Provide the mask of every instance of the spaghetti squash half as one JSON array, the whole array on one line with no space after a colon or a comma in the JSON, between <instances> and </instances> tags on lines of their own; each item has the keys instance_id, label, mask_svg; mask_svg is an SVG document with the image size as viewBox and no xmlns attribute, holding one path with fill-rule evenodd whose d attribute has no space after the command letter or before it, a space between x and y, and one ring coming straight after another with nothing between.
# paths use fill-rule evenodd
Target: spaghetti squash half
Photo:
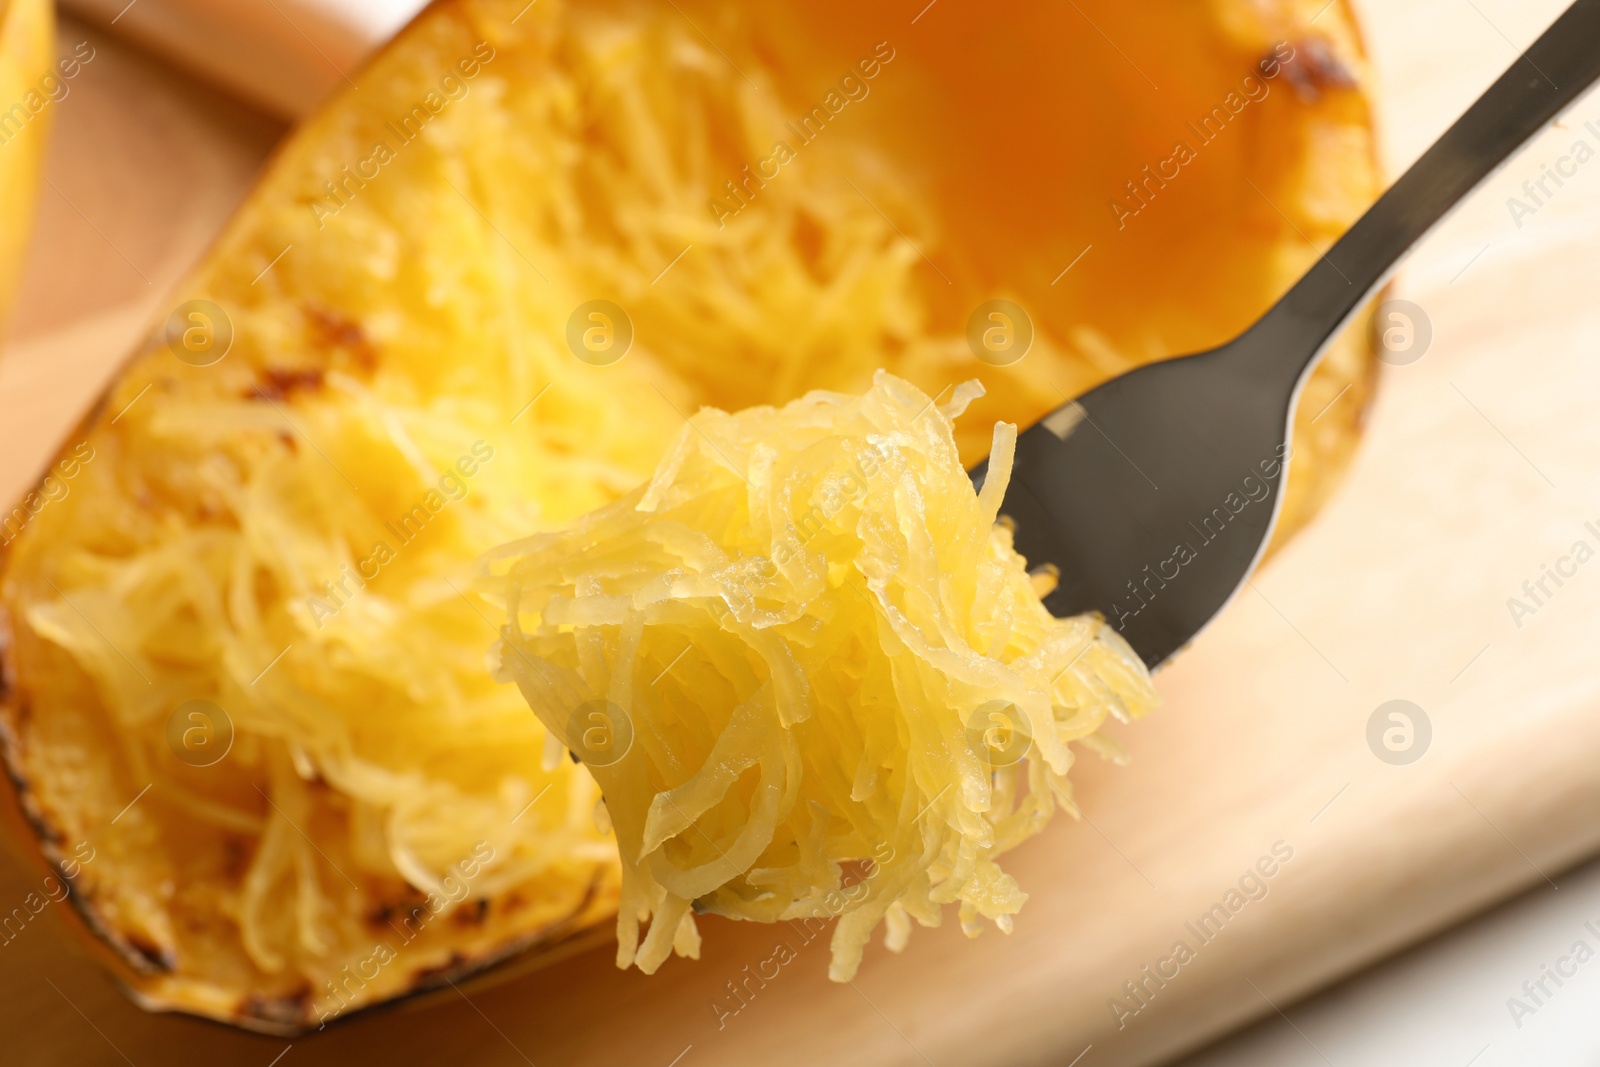
<instances>
[{"instance_id":1,"label":"spaghetti squash half","mask_svg":"<svg viewBox=\"0 0 1600 1067\"><path fill-rule=\"evenodd\" d=\"M1249 323L1364 207L1376 190L1360 45L1344 3L1084 0L1020 5L1003 20L976 5L937 5L925 13L833 0L766 10L731 1L438 0L284 144L237 218L35 492L1 518L4 752L44 855L62 866L87 842L97 858L71 868L74 900L141 1001L265 1029L295 1030L468 972L520 949L603 936L629 883L590 768L545 755L564 743L484 663L504 616L472 587L481 554L532 532L554 533L646 484L700 406L784 405L815 388L862 395L881 368L947 406L958 384L977 377L987 392L955 426L948 471L982 458L996 422L1025 423L1132 364L1213 345ZM1365 337L1340 341L1305 391L1285 516L1299 522L1336 479L1372 380ZM940 889L1003 921L1015 899L981 860L1021 831L934 808L971 875L938 874ZM972 313L999 298L1027 310L1033 342L1021 360L983 360L967 340ZM801 813L824 836L782 877L793 900L827 880L816 847L860 857L859 843ZM1011 575L996 589L1018 597L1016 567L965 502L970 551ZM1211 137L1165 186L1143 180L1212 109ZM730 911L761 879L749 873L712 899L652 875L679 900ZM1032 674L1012 684L1043 735L1052 723ZM939 768L955 792L981 784L951 761ZM1125 59L1093 27L1140 46ZM939 795L931 777L895 796Z\"/></svg>"}]
</instances>

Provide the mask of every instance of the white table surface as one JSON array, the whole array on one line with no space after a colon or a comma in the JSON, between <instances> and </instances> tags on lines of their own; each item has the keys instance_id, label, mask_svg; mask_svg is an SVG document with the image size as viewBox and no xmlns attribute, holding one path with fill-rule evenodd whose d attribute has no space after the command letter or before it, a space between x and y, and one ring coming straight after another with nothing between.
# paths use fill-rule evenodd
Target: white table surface
<instances>
[{"instance_id":1,"label":"white table surface","mask_svg":"<svg viewBox=\"0 0 1600 1067\"><path fill-rule=\"evenodd\" d=\"M1554 881L1558 889L1546 886L1295 1006L1180 1062L1179 1067L1475 1067L1588 1067L1600 1061L1600 939L1585 924L1600 928L1600 865L1597 861ZM1535 983L1560 962L1563 970L1577 972L1559 987L1547 977L1539 1005L1524 991L1523 982ZM1581 966L1570 957L1579 940L1597 954ZM1532 1014L1511 1011L1511 997L1534 1009Z\"/></svg>"}]
</instances>

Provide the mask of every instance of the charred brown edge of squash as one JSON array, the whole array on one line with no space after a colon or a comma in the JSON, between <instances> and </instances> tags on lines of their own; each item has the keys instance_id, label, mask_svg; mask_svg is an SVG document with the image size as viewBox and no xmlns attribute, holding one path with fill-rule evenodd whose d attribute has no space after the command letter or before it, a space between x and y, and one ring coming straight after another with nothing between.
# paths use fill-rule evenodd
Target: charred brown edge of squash
<instances>
[{"instance_id":1,"label":"charred brown edge of squash","mask_svg":"<svg viewBox=\"0 0 1600 1067\"><path fill-rule=\"evenodd\" d=\"M0 801L0 819L35 871L53 875L72 888L68 924L135 1003L146 1011L182 1014L269 1035L295 1038L320 1027L304 998L278 998L265 1002L243 991L233 1014L223 1014L171 1001L142 987L164 971L117 930L65 872L58 843L65 835L47 817L22 765L22 737L29 701L16 672L14 622L9 607L0 599L0 759L12 787ZM565 919L448 966L418 970L409 990L356 1006L330 1021L334 1026L369 1013L426 1004L448 986L464 982L483 986L509 981L611 941L612 933L601 923L577 924L594 903L601 878L594 878L577 907ZM340 88L309 115L295 123L265 159L232 216L195 262L199 265L173 288L172 296L183 292L227 240L300 129L349 91ZM64 442L82 441L101 424L112 394L131 368L160 348L159 325L116 368L101 393ZM1377 390L1376 326L1368 305L1360 314L1366 321L1363 370L1352 382L1362 391L1355 425L1360 435ZM389 54L439 10L448 6L469 7L465 0L431 0L399 33L351 73L359 73ZM1359 79L1355 90L1368 100L1369 153L1375 173L1383 173L1368 79ZM1342 7L1363 62L1371 53L1363 25L1346 0ZM260 1008L290 1002L303 1007L298 1022L279 1022ZM10 574L11 549L0 545L0 591ZM1348 461L1332 473L1331 493L1348 471ZM43 471L68 454L66 443ZM1373 300L1382 301L1392 289L1387 285ZM0 0L0 19L5 16L10 2ZM523 956L521 965L500 966ZM43 472L33 486L42 485Z\"/></svg>"}]
</instances>

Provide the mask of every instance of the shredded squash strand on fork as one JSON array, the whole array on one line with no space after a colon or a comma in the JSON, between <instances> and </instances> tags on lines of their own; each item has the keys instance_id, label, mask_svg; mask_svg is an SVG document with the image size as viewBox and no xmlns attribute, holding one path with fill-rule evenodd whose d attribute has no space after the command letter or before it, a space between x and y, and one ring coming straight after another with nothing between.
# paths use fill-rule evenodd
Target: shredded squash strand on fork
<instances>
[{"instance_id":1,"label":"shredded squash strand on fork","mask_svg":"<svg viewBox=\"0 0 1600 1067\"><path fill-rule=\"evenodd\" d=\"M1026 896L996 858L1045 826L1057 804L1070 808L1074 742L1115 758L1116 745L1098 732L1108 717L1136 718L1156 702L1147 672L1131 649L1098 616L1056 619L1040 603L1053 579L1030 575L997 514L1010 473L1017 428L998 424L987 484L976 492L958 457L951 423L982 389L969 382L943 407L906 382L881 371L864 397L817 391L783 407L696 414L646 486L558 531L508 545L489 557L486 585L508 612L498 662L551 733L551 759L565 746L585 762L601 786L624 866L617 961L652 973L672 951L693 956L698 951L697 912L765 922L837 918L830 975L840 982L854 976L872 929L886 921L892 949L904 945L911 919L930 927L953 902L969 935L987 918L1007 932Z\"/></svg>"}]
</instances>

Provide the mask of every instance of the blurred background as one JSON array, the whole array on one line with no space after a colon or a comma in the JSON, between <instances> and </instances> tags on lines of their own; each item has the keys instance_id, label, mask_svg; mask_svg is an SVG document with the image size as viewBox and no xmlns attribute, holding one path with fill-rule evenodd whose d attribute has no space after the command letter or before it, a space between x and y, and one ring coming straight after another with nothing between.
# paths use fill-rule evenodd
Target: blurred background
<instances>
[{"instance_id":1,"label":"blurred background","mask_svg":"<svg viewBox=\"0 0 1600 1067\"><path fill-rule=\"evenodd\" d=\"M1600 865L1586 865L1600 848L1600 675L1594 656L1600 575L1579 572L1537 616L1518 618L1507 606L1600 517L1596 272L1600 200L1600 101L1587 96L1412 254L1393 292L1419 309L1431 338L1421 356L1386 364L1364 442L1345 488L1187 658L1162 674L1164 732L1129 740L1135 760L1116 796L1160 795L1168 811L1206 804L1181 756L1219 702L1254 710L1241 745L1304 817L1262 825L1244 802L1205 809L1231 826L1203 858L1184 858L1181 823L1164 830L1093 792L1113 778L1089 771L1085 824L1032 843L1024 886L1109 871L1143 907L1172 917L1146 945L1088 944L1021 921L1013 938L1053 957L1102 951L1106 974L1137 980L1202 902L1220 896L1274 839L1292 840L1297 858L1240 930L1124 1026L1114 1025L1121 984L1015 992L1038 982L986 934L980 958L950 929L842 990L820 980L820 960L736 1034L719 1033L701 1003L634 974L617 976L604 949L538 975L509 970L479 988L365 1014L324 1034L290 1041L140 1012L102 971L55 911L0 948L0 1011L11 1063L333 1063L379 1055L488 1064L617 1062L682 1063L764 1062L1151 1064L1577 1065L1600 1059ZM93 56L57 103L20 292L0 355L0 496L22 493L235 209L284 133L415 13L409 0L63 0L56 51ZM1562 11L1560 0L1356 0L1369 50L1385 175L1396 176ZM1406 763L1386 759L1366 741L1372 716L1396 699L1427 723L1428 742ZM720 980L764 948L760 932L719 929L700 967ZM40 876L23 840L0 855L0 901L22 900ZM1055 996L1098 1014L1098 1029L1053 1023L1036 1005ZM911 968L940 991L934 996L896 979ZM635 1026L651 1038L617 1045Z\"/></svg>"}]
</instances>

